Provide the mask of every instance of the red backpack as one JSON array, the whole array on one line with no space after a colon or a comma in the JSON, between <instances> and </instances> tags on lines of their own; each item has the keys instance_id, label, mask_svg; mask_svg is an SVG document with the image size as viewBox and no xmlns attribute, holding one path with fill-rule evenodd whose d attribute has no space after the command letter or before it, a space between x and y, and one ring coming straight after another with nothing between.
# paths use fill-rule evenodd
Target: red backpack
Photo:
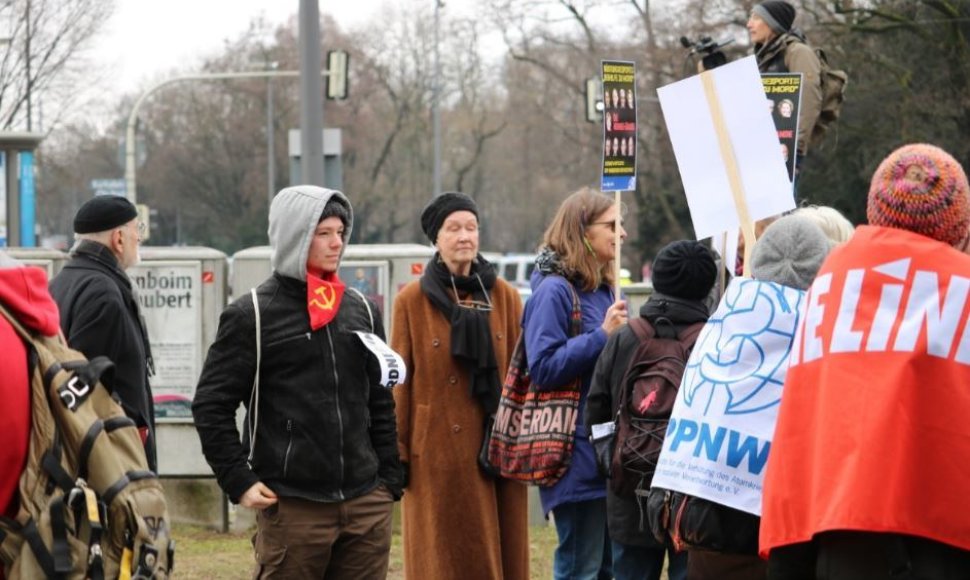
<instances>
[{"instance_id":1,"label":"red backpack","mask_svg":"<svg viewBox=\"0 0 970 580\"><path fill-rule=\"evenodd\" d=\"M660 338L651 324L641 316L630 319L629 325L640 341L622 381L619 405L616 422L616 436L610 471L612 490L621 496L647 495L662 447L672 409L677 397L681 380L689 355L704 324L700 322L687 327L675 338Z\"/></svg>"}]
</instances>

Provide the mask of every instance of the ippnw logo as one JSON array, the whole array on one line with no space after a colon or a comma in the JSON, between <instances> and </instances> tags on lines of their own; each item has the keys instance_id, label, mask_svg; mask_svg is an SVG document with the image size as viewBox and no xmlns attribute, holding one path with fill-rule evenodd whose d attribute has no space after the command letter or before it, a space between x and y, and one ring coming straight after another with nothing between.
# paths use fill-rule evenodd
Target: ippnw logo
<instances>
[{"instance_id":1,"label":"ippnw logo","mask_svg":"<svg viewBox=\"0 0 970 580\"><path fill-rule=\"evenodd\" d=\"M736 279L729 287L719 307L702 332L687 364L680 390L684 403L705 415L738 415L761 412L779 403L791 348L804 292L777 284L747 279Z\"/></svg>"}]
</instances>

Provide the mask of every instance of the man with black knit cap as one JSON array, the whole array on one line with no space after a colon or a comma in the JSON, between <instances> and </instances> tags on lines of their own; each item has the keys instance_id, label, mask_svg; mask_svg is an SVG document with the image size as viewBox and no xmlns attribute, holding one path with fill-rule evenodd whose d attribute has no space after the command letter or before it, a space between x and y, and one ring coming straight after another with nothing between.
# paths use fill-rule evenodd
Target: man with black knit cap
<instances>
[{"instance_id":1,"label":"man with black knit cap","mask_svg":"<svg viewBox=\"0 0 970 580\"><path fill-rule=\"evenodd\" d=\"M806 155L821 108L822 101L821 64L813 49L806 42L804 35L793 26L796 14L794 6L785 0L766 0L754 6L747 24L750 38L753 43L760 73L799 73L803 74L802 83L797 144L797 162Z\"/></svg>"},{"instance_id":2,"label":"man with black knit cap","mask_svg":"<svg viewBox=\"0 0 970 580\"><path fill-rule=\"evenodd\" d=\"M709 313L704 301L714 284L718 272L713 253L701 242L682 240L670 243L659 251L652 265L652 281L654 292L640 310L640 317L648 322L658 337L675 339L690 327L707 321ZM685 580L687 575L687 552L668 551L653 538L646 517L646 495L623 496L615 492L612 486L607 486L607 522L613 550L613 567L616 580L639 579L660 580L665 554L669 557L668 576L671 580ZM597 362L585 408L587 425L595 425L612 421L619 411L624 376L641 341L629 323L610 337ZM650 486L646 481L644 491Z\"/></svg>"},{"instance_id":3,"label":"man with black knit cap","mask_svg":"<svg viewBox=\"0 0 970 580\"><path fill-rule=\"evenodd\" d=\"M127 416L134 420L141 435L150 469L157 472L154 412L149 377L153 370L148 336L131 281L124 271L138 263L142 229L135 206L124 197L99 196L85 202L75 215L74 224L76 243L71 252L71 258L50 284L50 291L60 310L60 323L69 345L89 358L106 355L115 365L114 372L104 377L105 384L119 400Z\"/></svg>"},{"instance_id":4,"label":"man with black knit cap","mask_svg":"<svg viewBox=\"0 0 970 580\"><path fill-rule=\"evenodd\" d=\"M382 358L396 356L385 347L381 314L370 300L341 283L336 273L354 222L350 202L341 192L307 185L285 188L273 198L269 214L272 274L255 289L234 301L222 313L216 338L207 355L192 407L204 454L222 488L234 502L258 510L254 546L257 568L254 578L384 579L387 573L394 501L401 497L404 477L397 450L396 422L390 375L385 373L373 348L378 348ZM246 405L246 433L242 444L234 417L240 404Z\"/></svg>"}]
</instances>

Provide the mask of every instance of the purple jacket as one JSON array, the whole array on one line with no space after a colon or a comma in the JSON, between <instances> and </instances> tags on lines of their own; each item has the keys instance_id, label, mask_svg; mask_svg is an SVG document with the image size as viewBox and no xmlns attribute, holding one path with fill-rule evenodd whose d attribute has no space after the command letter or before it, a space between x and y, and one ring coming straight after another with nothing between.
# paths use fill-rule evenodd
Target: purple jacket
<instances>
[{"instance_id":1,"label":"purple jacket","mask_svg":"<svg viewBox=\"0 0 970 580\"><path fill-rule=\"evenodd\" d=\"M586 292L576 289L582 310L582 334L570 337L570 318L572 310L572 295L565 279L559 276L545 276L536 269L531 280L533 293L525 305L523 324L530 373L533 381L543 386L554 387L564 385L578 376L582 379L581 394L572 459L568 470L561 480L551 487L540 489L541 503L546 514L560 504L598 499L606 497L606 481L598 472L583 415L583 411L595 364L607 341L607 335L601 327L607 310L613 302L613 292L604 284L592 292Z\"/></svg>"}]
</instances>

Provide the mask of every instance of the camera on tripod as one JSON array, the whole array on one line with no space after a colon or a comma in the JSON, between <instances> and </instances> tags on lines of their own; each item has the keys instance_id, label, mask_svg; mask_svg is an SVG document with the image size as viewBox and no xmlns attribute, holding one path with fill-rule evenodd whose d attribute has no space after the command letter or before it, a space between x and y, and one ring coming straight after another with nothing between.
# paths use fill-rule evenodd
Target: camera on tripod
<instances>
[{"instance_id":1,"label":"camera on tripod","mask_svg":"<svg viewBox=\"0 0 970 580\"><path fill-rule=\"evenodd\" d=\"M715 41L709 36L702 36L698 42L693 42L683 35L680 40L683 47L690 50L689 55L702 54L702 61L703 70L710 70L727 63L727 57L720 49L733 42L733 38L722 42Z\"/></svg>"}]
</instances>

